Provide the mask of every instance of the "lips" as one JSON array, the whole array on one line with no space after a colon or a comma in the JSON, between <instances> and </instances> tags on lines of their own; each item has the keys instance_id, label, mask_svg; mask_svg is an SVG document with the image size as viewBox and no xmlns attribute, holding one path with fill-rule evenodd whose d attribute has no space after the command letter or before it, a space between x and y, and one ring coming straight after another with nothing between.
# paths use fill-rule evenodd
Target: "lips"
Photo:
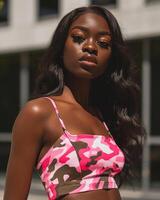
<instances>
[{"instance_id":1,"label":"lips","mask_svg":"<svg viewBox=\"0 0 160 200\"><path fill-rule=\"evenodd\" d=\"M83 56L79 59L80 63L87 65L92 65L90 66L94 65L97 65L97 60L95 56L85 54L84 56Z\"/></svg>"}]
</instances>

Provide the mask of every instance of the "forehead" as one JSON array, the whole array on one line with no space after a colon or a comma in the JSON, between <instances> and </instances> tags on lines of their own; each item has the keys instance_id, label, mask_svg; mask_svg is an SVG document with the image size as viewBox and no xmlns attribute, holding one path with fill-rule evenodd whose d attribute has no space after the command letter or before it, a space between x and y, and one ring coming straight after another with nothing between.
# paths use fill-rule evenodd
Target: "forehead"
<instances>
[{"instance_id":1,"label":"forehead","mask_svg":"<svg viewBox=\"0 0 160 200\"><path fill-rule=\"evenodd\" d=\"M107 21L100 15L93 13L85 13L81 15L71 24L70 30L71 29L72 29L77 26L82 26L87 27L87 28L92 30L93 31L103 31L110 32L110 31Z\"/></svg>"}]
</instances>

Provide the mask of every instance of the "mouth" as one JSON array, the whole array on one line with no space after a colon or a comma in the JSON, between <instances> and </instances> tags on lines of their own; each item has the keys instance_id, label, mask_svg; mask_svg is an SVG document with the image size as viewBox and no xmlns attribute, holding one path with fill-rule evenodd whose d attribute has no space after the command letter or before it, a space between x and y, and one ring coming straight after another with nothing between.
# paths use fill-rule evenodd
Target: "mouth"
<instances>
[{"instance_id":1,"label":"mouth","mask_svg":"<svg viewBox=\"0 0 160 200\"><path fill-rule=\"evenodd\" d=\"M97 65L97 60L95 56L83 55L85 56L82 56L79 60L80 64L82 64L86 66L93 66L93 67Z\"/></svg>"}]
</instances>

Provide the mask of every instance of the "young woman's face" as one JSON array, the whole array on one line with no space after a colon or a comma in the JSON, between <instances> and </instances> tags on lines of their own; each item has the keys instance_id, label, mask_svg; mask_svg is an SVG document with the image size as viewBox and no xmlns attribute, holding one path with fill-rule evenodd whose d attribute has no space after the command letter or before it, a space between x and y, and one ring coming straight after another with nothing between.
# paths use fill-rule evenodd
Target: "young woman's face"
<instances>
[{"instance_id":1,"label":"young woman's face","mask_svg":"<svg viewBox=\"0 0 160 200\"><path fill-rule=\"evenodd\" d=\"M78 77L85 78L91 78L89 79L95 78L103 74L106 69L109 60L111 56L111 36L109 27L105 19L101 16L97 14L91 13L85 13L76 19L72 24L69 30L68 36L65 44L64 51L64 61L63 59L65 69L70 73Z\"/></svg>"}]
</instances>

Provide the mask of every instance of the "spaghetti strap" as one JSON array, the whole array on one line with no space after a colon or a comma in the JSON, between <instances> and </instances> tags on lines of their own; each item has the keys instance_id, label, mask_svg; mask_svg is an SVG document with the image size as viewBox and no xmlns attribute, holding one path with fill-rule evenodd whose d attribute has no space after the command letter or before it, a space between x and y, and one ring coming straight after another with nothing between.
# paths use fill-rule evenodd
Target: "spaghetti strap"
<instances>
[{"instance_id":1,"label":"spaghetti strap","mask_svg":"<svg viewBox=\"0 0 160 200\"><path fill-rule=\"evenodd\" d=\"M109 131L109 129L104 120L103 123L107 131Z\"/></svg>"},{"instance_id":2,"label":"spaghetti strap","mask_svg":"<svg viewBox=\"0 0 160 200\"><path fill-rule=\"evenodd\" d=\"M66 130L66 128L63 121L60 116L58 109L55 102L52 98L48 97L43 97L49 100L52 104L56 113L57 116L63 129Z\"/></svg>"},{"instance_id":3,"label":"spaghetti strap","mask_svg":"<svg viewBox=\"0 0 160 200\"><path fill-rule=\"evenodd\" d=\"M110 131L106 123L105 122L104 120L103 123L108 133L111 137L113 137L111 133L110 132Z\"/></svg>"},{"instance_id":4,"label":"spaghetti strap","mask_svg":"<svg viewBox=\"0 0 160 200\"><path fill-rule=\"evenodd\" d=\"M108 127L104 120L104 119L100 110L98 108L97 111L100 117L103 122L103 124L109 135L112 136Z\"/></svg>"}]
</instances>

